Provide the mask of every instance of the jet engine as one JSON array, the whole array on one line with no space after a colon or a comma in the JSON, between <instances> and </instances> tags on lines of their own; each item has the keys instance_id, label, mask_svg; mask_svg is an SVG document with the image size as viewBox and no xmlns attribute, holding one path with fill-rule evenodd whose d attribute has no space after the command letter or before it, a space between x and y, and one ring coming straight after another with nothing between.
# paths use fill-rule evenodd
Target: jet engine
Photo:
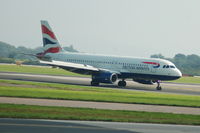
<instances>
[{"instance_id":1,"label":"jet engine","mask_svg":"<svg viewBox=\"0 0 200 133\"><path fill-rule=\"evenodd\" d=\"M118 77L116 73L102 72L98 72L100 73L96 73L92 75L92 80L93 82L102 83L113 83L117 81Z\"/></svg>"}]
</instances>

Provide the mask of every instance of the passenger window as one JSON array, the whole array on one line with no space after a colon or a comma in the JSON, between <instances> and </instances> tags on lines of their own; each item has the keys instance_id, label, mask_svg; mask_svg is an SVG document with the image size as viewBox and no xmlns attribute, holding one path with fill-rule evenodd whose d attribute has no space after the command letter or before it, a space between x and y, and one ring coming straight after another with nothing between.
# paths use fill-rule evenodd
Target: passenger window
<instances>
[{"instance_id":1,"label":"passenger window","mask_svg":"<svg viewBox=\"0 0 200 133\"><path fill-rule=\"evenodd\" d=\"M167 65L166 68L169 68L169 65Z\"/></svg>"},{"instance_id":2,"label":"passenger window","mask_svg":"<svg viewBox=\"0 0 200 133\"><path fill-rule=\"evenodd\" d=\"M163 68L166 68L166 65L164 65Z\"/></svg>"}]
</instances>

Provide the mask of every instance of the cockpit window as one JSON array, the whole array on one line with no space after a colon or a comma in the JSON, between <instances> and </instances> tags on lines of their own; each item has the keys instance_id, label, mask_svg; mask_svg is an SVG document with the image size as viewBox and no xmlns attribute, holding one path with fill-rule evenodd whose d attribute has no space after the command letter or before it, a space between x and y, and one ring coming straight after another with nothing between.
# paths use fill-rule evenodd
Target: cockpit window
<instances>
[{"instance_id":1,"label":"cockpit window","mask_svg":"<svg viewBox=\"0 0 200 133\"><path fill-rule=\"evenodd\" d=\"M163 68L171 68L175 69L175 66L171 65L164 65Z\"/></svg>"},{"instance_id":2,"label":"cockpit window","mask_svg":"<svg viewBox=\"0 0 200 133\"><path fill-rule=\"evenodd\" d=\"M170 64L170 68L175 68L175 66L171 65Z\"/></svg>"}]
</instances>

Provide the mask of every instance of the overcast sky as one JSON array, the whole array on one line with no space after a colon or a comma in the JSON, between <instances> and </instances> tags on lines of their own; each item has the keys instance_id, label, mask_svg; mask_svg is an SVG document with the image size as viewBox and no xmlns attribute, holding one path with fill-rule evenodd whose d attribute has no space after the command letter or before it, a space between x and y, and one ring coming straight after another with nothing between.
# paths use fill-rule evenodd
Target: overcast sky
<instances>
[{"instance_id":1,"label":"overcast sky","mask_svg":"<svg viewBox=\"0 0 200 133\"><path fill-rule=\"evenodd\" d=\"M24 46L34 48L42 45L41 31L40 26L40 20L48 20L53 30L62 46L74 45L74 48L82 52L115 55L121 55L143 57L149 57L150 55L160 53L167 57L173 57L176 53L191 54L196 54L200 55L200 0L0 0L0 40L16 46Z\"/></svg>"}]
</instances>

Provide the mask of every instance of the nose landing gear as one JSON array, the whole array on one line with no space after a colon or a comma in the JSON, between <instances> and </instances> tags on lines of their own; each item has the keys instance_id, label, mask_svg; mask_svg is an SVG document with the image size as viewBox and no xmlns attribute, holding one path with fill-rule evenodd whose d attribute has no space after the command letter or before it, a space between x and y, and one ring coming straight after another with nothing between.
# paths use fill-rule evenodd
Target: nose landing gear
<instances>
[{"instance_id":1,"label":"nose landing gear","mask_svg":"<svg viewBox=\"0 0 200 133\"><path fill-rule=\"evenodd\" d=\"M162 91L162 88L160 84L161 81L159 80L157 81L155 82L157 82L157 86L156 89L160 91L161 89Z\"/></svg>"}]
</instances>

